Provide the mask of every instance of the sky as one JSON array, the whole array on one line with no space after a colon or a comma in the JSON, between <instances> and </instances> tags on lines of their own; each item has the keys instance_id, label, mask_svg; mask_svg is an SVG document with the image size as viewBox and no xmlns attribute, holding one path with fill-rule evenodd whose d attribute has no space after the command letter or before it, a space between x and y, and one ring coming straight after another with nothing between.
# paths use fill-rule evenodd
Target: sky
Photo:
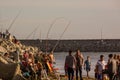
<instances>
[{"instance_id":1,"label":"sky","mask_svg":"<svg viewBox=\"0 0 120 80\"><path fill-rule=\"evenodd\" d=\"M5 31L5 29L8 29L10 25L17 15L19 14L19 15L13 24L10 30L9 30L11 34L16 36L19 39L45 39L47 38L47 34L50 27L53 24L52 28L51 28L49 33L48 36L49 39L59 39L62 34L63 34L62 39L101 39L101 34L103 39L120 39L120 0L0 0L0 29L1 31ZM63 33L66 27L69 23L70 21L70 24L64 34ZM34 33L30 35L33 31Z\"/></svg>"}]
</instances>

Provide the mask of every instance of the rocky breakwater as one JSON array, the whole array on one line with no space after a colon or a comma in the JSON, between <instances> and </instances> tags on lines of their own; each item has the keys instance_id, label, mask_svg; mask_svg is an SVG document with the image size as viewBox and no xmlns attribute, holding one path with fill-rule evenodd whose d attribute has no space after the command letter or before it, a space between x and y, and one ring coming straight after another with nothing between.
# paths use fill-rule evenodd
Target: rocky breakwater
<instances>
[{"instance_id":1,"label":"rocky breakwater","mask_svg":"<svg viewBox=\"0 0 120 80\"><path fill-rule=\"evenodd\" d=\"M83 52L120 52L120 39L103 39L105 40L97 39L92 39L80 40L76 40L72 39L74 40L60 40L59 44L56 46L55 51L56 52L68 52L70 48L71 49L74 51L78 49L79 49ZM41 50L45 52L46 51L46 47L47 49L47 51L50 52L54 47L57 42L57 40L47 40L47 46L46 45L46 40L42 40L36 39L38 40L20 40L21 42L22 43L29 46L30 45L40 48Z\"/></svg>"}]
</instances>

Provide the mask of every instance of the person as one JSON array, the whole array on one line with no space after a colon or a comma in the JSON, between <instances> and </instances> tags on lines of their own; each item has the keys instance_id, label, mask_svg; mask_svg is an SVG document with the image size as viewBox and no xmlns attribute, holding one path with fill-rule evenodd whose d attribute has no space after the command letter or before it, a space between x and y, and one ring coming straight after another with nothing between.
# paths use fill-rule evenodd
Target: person
<instances>
[{"instance_id":1,"label":"person","mask_svg":"<svg viewBox=\"0 0 120 80\"><path fill-rule=\"evenodd\" d=\"M82 78L82 68L84 61L83 55L80 53L80 50L77 50L75 55L76 61L76 80L78 80L78 74L79 72L80 80L84 80Z\"/></svg>"},{"instance_id":2,"label":"person","mask_svg":"<svg viewBox=\"0 0 120 80\"><path fill-rule=\"evenodd\" d=\"M31 66L34 64L34 57L32 53L29 53L28 62Z\"/></svg>"},{"instance_id":3,"label":"person","mask_svg":"<svg viewBox=\"0 0 120 80\"><path fill-rule=\"evenodd\" d=\"M8 30L6 30L5 34L5 38L9 40L9 38L10 34Z\"/></svg>"},{"instance_id":4,"label":"person","mask_svg":"<svg viewBox=\"0 0 120 80\"><path fill-rule=\"evenodd\" d=\"M120 80L120 53L118 56L118 62L119 60L118 65L118 72L119 80Z\"/></svg>"},{"instance_id":5,"label":"person","mask_svg":"<svg viewBox=\"0 0 120 80\"><path fill-rule=\"evenodd\" d=\"M4 40L6 37L5 32L3 32L2 37Z\"/></svg>"},{"instance_id":6,"label":"person","mask_svg":"<svg viewBox=\"0 0 120 80\"><path fill-rule=\"evenodd\" d=\"M104 60L104 55L100 55L100 60L97 61L96 68L96 79L99 80L103 80L103 73L102 73L104 69L105 71L106 62Z\"/></svg>"},{"instance_id":7,"label":"person","mask_svg":"<svg viewBox=\"0 0 120 80\"><path fill-rule=\"evenodd\" d=\"M87 73L87 77L89 78L89 72L91 69L91 65L90 56L87 56L87 59L84 63L84 69L85 69Z\"/></svg>"},{"instance_id":8,"label":"person","mask_svg":"<svg viewBox=\"0 0 120 80\"><path fill-rule=\"evenodd\" d=\"M120 55L118 53L117 57L116 61L117 59L117 76L118 80L120 80Z\"/></svg>"},{"instance_id":9,"label":"person","mask_svg":"<svg viewBox=\"0 0 120 80\"><path fill-rule=\"evenodd\" d=\"M42 68L42 64L37 60L35 60L35 66L34 64L36 72L36 73L38 76L38 80L41 80L42 74L41 75Z\"/></svg>"},{"instance_id":10,"label":"person","mask_svg":"<svg viewBox=\"0 0 120 80\"><path fill-rule=\"evenodd\" d=\"M23 54L23 57L25 61L28 61L29 55L27 51L26 50Z\"/></svg>"},{"instance_id":11,"label":"person","mask_svg":"<svg viewBox=\"0 0 120 80\"><path fill-rule=\"evenodd\" d=\"M113 79L117 72L117 63L115 59L113 58L113 54L109 54L108 58L109 56L108 62L107 66L108 64L108 73L110 80L114 80Z\"/></svg>"},{"instance_id":12,"label":"person","mask_svg":"<svg viewBox=\"0 0 120 80\"><path fill-rule=\"evenodd\" d=\"M2 38L2 32L0 32L0 38Z\"/></svg>"},{"instance_id":13,"label":"person","mask_svg":"<svg viewBox=\"0 0 120 80\"><path fill-rule=\"evenodd\" d=\"M48 75L49 71L50 73L49 68L47 64L49 61L47 55L48 54L44 54L43 56L43 60L44 64L43 62L43 67L47 73Z\"/></svg>"},{"instance_id":14,"label":"person","mask_svg":"<svg viewBox=\"0 0 120 80\"><path fill-rule=\"evenodd\" d=\"M70 55L66 56L65 61L65 66L64 67L66 71L67 69L68 79L69 80L73 80L74 76L74 71L76 62L75 58L72 54L72 52L73 51L69 50L69 54Z\"/></svg>"},{"instance_id":15,"label":"person","mask_svg":"<svg viewBox=\"0 0 120 80\"><path fill-rule=\"evenodd\" d=\"M20 57L21 57L20 53L20 49L19 48L15 48L17 49L13 52L13 55L15 62L20 63Z\"/></svg>"},{"instance_id":16,"label":"person","mask_svg":"<svg viewBox=\"0 0 120 80\"><path fill-rule=\"evenodd\" d=\"M16 44L18 44L19 41L17 40L15 36L13 36L12 42Z\"/></svg>"},{"instance_id":17,"label":"person","mask_svg":"<svg viewBox=\"0 0 120 80\"><path fill-rule=\"evenodd\" d=\"M4 53L4 56L3 56L5 60L9 63L15 63L10 57L9 53Z\"/></svg>"},{"instance_id":18,"label":"person","mask_svg":"<svg viewBox=\"0 0 120 80\"><path fill-rule=\"evenodd\" d=\"M42 63L42 53L40 52L38 52L35 57L35 60L37 60Z\"/></svg>"},{"instance_id":19,"label":"person","mask_svg":"<svg viewBox=\"0 0 120 80\"><path fill-rule=\"evenodd\" d=\"M8 60L9 58L9 53L5 53L4 55L4 59Z\"/></svg>"},{"instance_id":20,"label":"person","mask_svg":"<svg viewBox=\"0 0 120 80\"><path fill-rule=\"evenodd\" d=\"M55 63L55 58L53 54L53 50L49 55L50 59L52 64Z\"/></svg>"}]
</instances>

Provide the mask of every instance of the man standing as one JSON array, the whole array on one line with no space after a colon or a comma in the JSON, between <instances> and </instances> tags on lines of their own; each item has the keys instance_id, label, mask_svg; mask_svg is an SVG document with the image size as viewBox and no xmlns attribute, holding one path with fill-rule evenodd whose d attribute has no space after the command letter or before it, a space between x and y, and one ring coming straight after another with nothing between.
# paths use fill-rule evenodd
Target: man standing
<instances>
[{"instance_id":1,"label":"man standing","mask_svg":"<svg viewBox=\"0 0 120 80\"><path fill-rule=\"evenodd\" d=\"M117 71L117 63L115 59L113 58L113 54L109 54L108 65L108 72L110 80L114 80L114 76L116 75Z\"/></svg>"},{"instance_id":2,"label":"man standing","mask_svg":"<svg viewBox=\"0 0 120 80\"><path fill-rule=\"evenodd\" d=\"M97 61L96 67L97 73L97 78L96 76L97 80L103 80L103 73L102 73L104 69L105 71L106 62L104 60L104 55L100 55L100 60Z\"/></svg>"},{"instance_id":3,"label":"man standing","mask_svg":"<svg viewBox=\"0 0 120 80\"><path fill-rule=\"evenodd\" d=\"M80 53L80 50L77 50L75 55L76 61L76 80L78 80L78 72L80 76L80 80L84 80L82 78L82 68L84 61L83 55Z\"/></svg>"},{"instance_id":4,"label":"man standing","mask_svg":"<svg viewBox=\"0 0 120 80\"><path fill-rule=\"evenodd\" d=\"M73 80L74 76L74 72L76 60L75 59L73 55L72 57L72 51L70 49L69 54L70 55L66 56L65 63L65 70L67 71L68 75L68 80Z\"/></svg>"}]
</instances>

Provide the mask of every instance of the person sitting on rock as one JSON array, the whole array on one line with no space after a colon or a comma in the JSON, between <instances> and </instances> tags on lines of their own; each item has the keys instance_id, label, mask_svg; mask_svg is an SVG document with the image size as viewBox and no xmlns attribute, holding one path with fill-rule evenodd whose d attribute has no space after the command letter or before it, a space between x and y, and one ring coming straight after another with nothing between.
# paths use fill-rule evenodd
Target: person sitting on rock
<instances>
[{"instance_id":1,"label":"person sitting on rock","mask_svg":"<svg viewBox=\"0 0 120 80\"><path fill-rule=\"evenodd\" d=\"M13 60L9 58L9 54L7 53L4 54L4 59L7 60L8 63L14 63L14 61Z\"/></svg>"}]
</instances>

